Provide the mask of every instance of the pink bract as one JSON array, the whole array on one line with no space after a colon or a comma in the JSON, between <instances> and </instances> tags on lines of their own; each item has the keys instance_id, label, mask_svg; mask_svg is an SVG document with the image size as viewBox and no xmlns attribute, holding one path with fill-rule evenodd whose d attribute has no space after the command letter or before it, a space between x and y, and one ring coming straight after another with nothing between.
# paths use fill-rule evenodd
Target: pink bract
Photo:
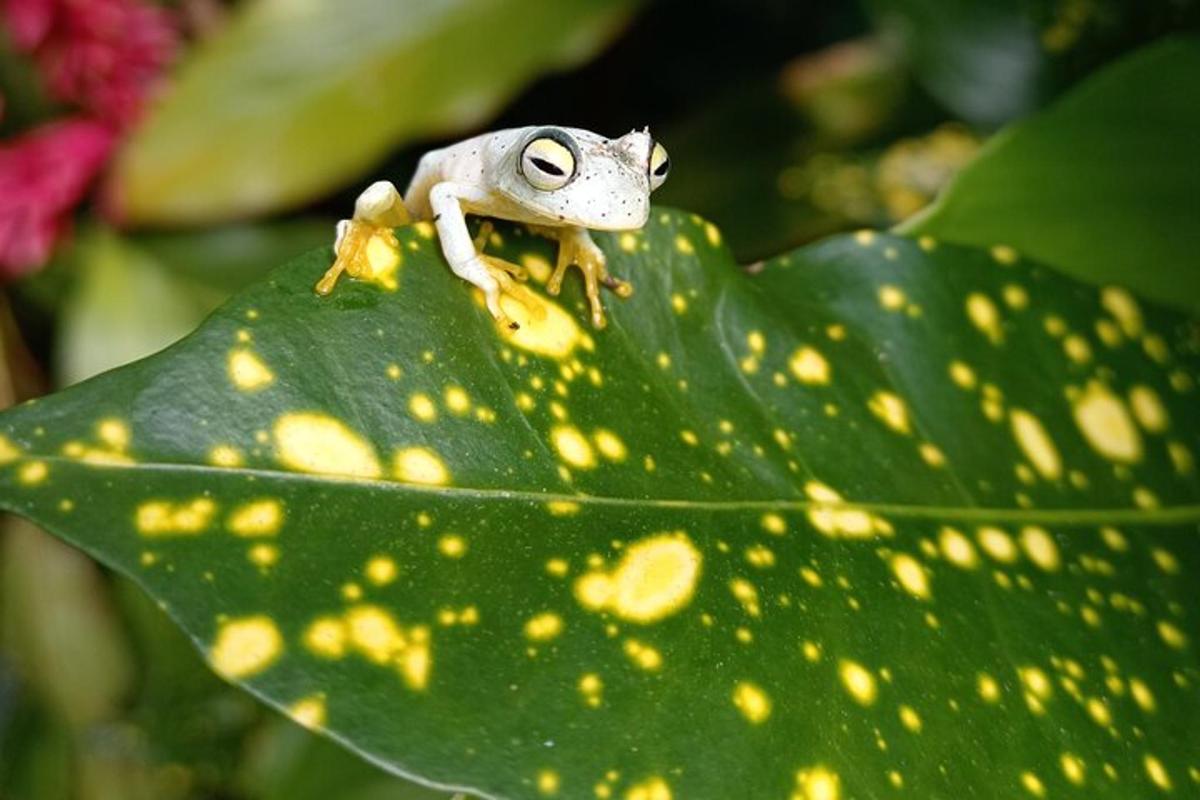
<instances>
[{"instance_id":1,"label":"pink bract","mask_svg":"<svg viewBox=\"0 0 1200 800\"><path fill-rule=\"evenodd\" d=\"M107 160L116 141L115 132L106 124L88 119L74 119L51 123L0 146L0 273L9 278L16 277L37 268L47 260L55 243L69 228L71 210L80 200Z\"/></svg>"},{"instance_id":2,"label":"pink bract","mask_svg":"<svg viewBox=\"0 0 1200 800\"><path fill-rule=\"evenodd\" d=\"M81 106L94 116L126 127L135 119L148 93L178 49L178 34L168 11L140 0L2 0L5 22L15 46L32 55L44 77L48 90L56 99Z\"/></svg>"}]
</instances>

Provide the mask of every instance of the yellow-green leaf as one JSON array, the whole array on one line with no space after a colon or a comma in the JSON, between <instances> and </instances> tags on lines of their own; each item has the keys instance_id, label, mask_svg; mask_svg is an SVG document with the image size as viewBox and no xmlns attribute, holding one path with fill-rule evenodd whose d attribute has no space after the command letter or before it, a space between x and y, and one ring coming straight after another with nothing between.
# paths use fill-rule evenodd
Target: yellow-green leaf
<instances>
[{"instance_id":1,"label":"yellow-green leaf","mask_svg":"<svg viewBox=\"0 0 1200 800\"><path fill-rule=\"evenodd\" d=\"M447 271L428 227L402 229L396 291L348 280L326 299L310 288L328 265L328 251L312 252L235 297L191 336L164 353L4 414L0 501L134 577L176 617L221 674L391 770L489 797L778 798L992 795L1135 797L1194 793L1200 780L1200 630L1193 578L1200 568L1196 332L1189 321L1116 288L1094 289L1030 263L1008 248L972 249L869 233L837 238L768 262L753 276L734 266L715 228L698 218L659 210L645 232L599 237L615 273L636 283L632 299L607 298L611 326L591 331L574 281L559 301L541 300L516 335L498 330L465 285ZM491 248L544 278L553 252L545 242L503 226Z\"/></svg>"},{"instance_id":2,"label":"yellow-green leaf","mask_svg":"<svg viewBox=\"0 0 1200 800\"><path fill-rule=\"evenodd\" d=\"M293 207L340 186L348 177L361 173L401 142L467 129L479 123L530 79L543 72L581 61L600 47L632 11L629 0L559 0L549 3L526 0L429 2L425 0L251 0L238 7L227 28L197 49L182 65L172 87L124 149L114 176L124 214L134 222L160 224L211 222Z\"/></svg>"}]
</instances>

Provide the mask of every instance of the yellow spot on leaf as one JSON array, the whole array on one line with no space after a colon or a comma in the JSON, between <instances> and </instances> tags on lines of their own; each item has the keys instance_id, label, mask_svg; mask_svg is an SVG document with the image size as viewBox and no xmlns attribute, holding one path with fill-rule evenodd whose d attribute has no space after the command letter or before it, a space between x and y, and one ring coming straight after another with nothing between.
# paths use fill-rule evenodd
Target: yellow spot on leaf
<instances>
[{"instance_id":1,"label":"yellow spot on leaf","mask_svg":"<svg viewBox=\"0 0 1200 800\"><path fill-rule=\"evenodd\" d=\"M218 445L210 450L208 454L208 460L210 464L221 467L230 468L240 467L243 463L243 458L240 452L234 447L227 445Z\"/></svg>"},{"instance_id":2,"label":"yellow spot on leaf","mask_svg":"<svg viewBox=\"0 0 1200 800\"><path fill-rule=\"evenodd\" d=\"M1133 463L1141 459L1142 453L1142 444L1140 436L1129 415L1123 402L1104 385L1098 381L1092 381L1072 402L1075 421L1088 443L1102 456L1116 462Z\"/></svg>"},{"instance_id":3,"label":"yellow spot on leaf","mask_svg":"<svg viewBox=\"0 0 1200 800\"><path fill-rule=\"evenodd\" d=\"M364 478L379 478L382 472L372 446L340 421L328 415L312 412L297 412L280 415L274 426L274 440L277 459L287 468L307 473Z\"/></svg>"},{"instance_id":4,"label":"yellow spot on leaf","mask_svg":"<svg viewBox=\"0 0 1200 800\"><path fill-rule=\"evenodd\" d=\"M198 497L193 500L176 503L161 500L147 501L138 506L135 517L136 528L144 536L190 535L199 533L207 528L216 509L216 505L210 498Z\"/></svg>"},{"instance_id":5,"label":"yellow spot on leaf","mask_svg":"<svg viewBox=\"0 0 1200 800\"><path fill-rule=\"evenodd\" d=\"M439 551L446 557L451 558L460 558L465 555L467 548L467 544L465 540L462 536L454 534L447 534L440 538L438 544Z\"/></svg>"},{"instance_id":6,"label":"yellow spot on leaf","mask_svg":"<svg viewBox=\"0 0 1200 800\"><path fill-rule=\"evenodd\" d=\"M49 469L45 462L36 460L25 463L19 468L17 476L20 483L27 486L33 486L42 483L49 476Z\"/></svg>"},{"instance_id":7,"label":"yellow spot on leaf","mask_svg":"<svg viewBox=\"0 0 1200 800\"><path fill-rule=\"evenodd\" d=\"M992 558L1002 563L1010 564L1016 561L1018 554L1017 548L1011 537L1004 531L994 526L983 526L977 530L976 535L982 549Z\"/></svg>"},{"instance_id":8,"label":"yellow spot on leaf","mask_svg":"<svg viewBox=\"0 0 1200 800\"><path fill-rule=\"evenodd\" d=\"M305 646L316 655L326 658L339 658L345 654L347 645L348 632L345 624L340 619L333 617L323 617L317 619L306 629L303 639Z\"/></svg>"},{"instance_id":9,"label":"yellow spot on leaf","mask_svg":"<svg viewBox=\"0 0 1200 800\"><path fill-rule=\"evenodd\" d=\"M1022 451L1042 477L1047 480L1058 480L1062 474L1062 462L1057 448L1039 419L1030 413L1020 409L1013 409L1010 416L1013 433Z\"/></svg>"},{"instance_id":10,"label":"yellow spot on leaf","mask_svg":"<svg viewBox=\"0 0 1200 800\"><path fill-rule=\"evenodd\" d=\"M1168 428L1170 423L1167 411L1154 389L1144 385L1136 385L1129 390L1129 403L1135 417L1144 430L1153 434L1159 434L1165 432Z\"/></svg>"},{"instance_id":11,"label":"yellow spot on leaf","mask_svg":"<svg viewBox=\"0 0 1200 800\"><path fill-rule=\"evenodd\" d=\"M0 465L8 464L20 457L21 453L20 449L11 442L6 436L0 435Z\"/></svg>"},{"instance_id":12,"label":"yellow spot on leaf","mask_svg":"<svg viewBox=\"0 0 1200 800\"><path fill-rule=\"evenodd\" d=\"M1130 679L1129 686L1131 694L1136 704L1146 713L1153 713L1156 709L1156 700L1152 692L1146 684L1138 678L1135 677Z\"/></svg>"},{"instance_id":13,"label":"yellow spot on leaf","mask_svg":"<svg viewBox=\"0 0 1200 800\"><path fill-rule=\"evenodd\" d=\"M294 703L289 707L288 712L293 720L307 729L318 729L324 726L326 718L326 703L324 694L318 693L302 699Z\"/></svg>"},{"instance_id":14,"label":"yellow spot on leaf","mask_svg":"<svg viewBox=\"0 0 1200 800\"><path fill-rule=\"evenodd\" d=\"M685 255L694 255L695 249L692 243L688 238L681 234L678 234L675 239L675 246L677 251Z\"/></svg>"},{"instance_id":15,"label":"yellow spot on leaf","mask_svg":"<svg viewBox=\"0 0 1200 800\"><path fill-rule=\"evenodd\" d=\"M1133 297L1124 289L1110 286L1105 288L1101 293L1101 305L1115 318L1125 335L1132 339L1138 337L1142 331L1142 317L1139 305Z\"/></svg>"},{"instance_id":16,"label":"yellow spot on leaf","mask_svg":"<svg viewBox=\"0 0 1200 800\"><path fill-rule=\"evenodd\" d=\"M827 384L830 379L831 370L828 362L815 348L804 346L793 352L788 362L789 369L797 380L806 384Z\"/></svg>"},{"instance_id":17,"label":"yellow spot on leaf","mask_svg":"<svg viewBox=\"0 0 1200 800\"><path fill-rule=\"evenodd\" d=\"M1038 526L1025 526L1020 533L1020 543L1022 548L1033 563L1044 571L1057 571L1061 565L1061 560L1058 548L1052 536L1045 529Z\"/></svg>"},{"instance_id":18,"label":"yellow spot on leaf","mask_svg":"<svg viewBox=\"0 0 1200 800\"><path fill-rule=\"evenodd\" d=\"M430 449L422 447L413 447L400 450L396 453L394 461L394 471L397 478L403 482L431 485L446 485L450 479L449 473L439 456Z\"/></svg>"},{"instance_id":19,"label":"yellow spot on leaf","mask_svg":"<svg viewBox=\"0 0 1200 800\"><path fill-rule=\"evenodd\" d=\"M740 578L731 580L729 586L731 592L741 605L747 614L753 617L761 616L761 609L757 590L750 582Z\"/></svg>"},{"instance_id":20,"label":"yellow spot on leaf","mask_svg":"<svg viewBox=\"0 0 1200 800\"><path fill-rule=\"evenodd\" d=\"M209 652L209 659L215 671L228 679L242 679L260 673L272 664L281 654L283 647L282 637L273 620L264 614L226 621L220 625L216 638Z\"/></svg>"},{"instance_id":21,"label":"yellow spot on leaf","mask_svg":"<svg viewBox=\"0 0 1200 800\"><path fill-rule=\"evenodd\" d=\"M789 800L841 800L841 790L840 777L834 772L823 766L817 766L808 769L800 770L796 773L796 786Z\"/></svg>"},{"instance_id":22,"label":"yellow spot on leaf","mask_svg":"<svg viewBox=\"0 0 1200 800\"><path fill-rule=\"evenodd\" d=\"M461 416L469 412L471 403L468 393L462 388L458 386L449 386L444 391L444 398L446 406L453 414Z\"/></svg>"},{"instance_id":23,"label":"yellow spot on leaf","mask_svg":"<svg viewBox=\"0 0 1200 800\"><path fill-rule=\"evenodd\" d=\"M986 702L990 703L994 703L998 701L1000 696L1000 688L998 682L991 676L985 673L981 673L977 679L977 689L981 698Z\"/></svg>"},{"instance_id":24,"label":"yellow spot on leaf","mask_svg":"<svg viewBox=\"0 0 1200 800\"><path fill-rule=\"evenodd\" d=\"M557 637L562 631L564 626L562 618L553 612L544 612L532 618L525 624L524 631L526 637L535 641L546 641Z\"/></svg>"},{"instance_id":25,"label":"yellow spot on leaf","mask_svg":"<svg viewBox=\"0 0 1200 800\"><path fill-rule=\"evenodd\" d=\"M283 508L280 501L273 499L265 499L242 504L231 513L227 521L227 528L237 535L249 537L275 535L281 527L283 520Z\"/></svg>"},{"instance_id":26,"label":"yellow spot on leaf","mask_svg":"<svg viewBox=\"0 0 1200 800\"><path fill-rule=\"evenodd\" d=\"M701 554L683 532L656 535L637 542L628 547L618 565L611 573L593 572L584 575L576 583L576 596L583 605L593 610L607 609L624 619L644 623L649 623L675 613L684 607L691 598L700 573Z\"/></svg>"},{"instance_id":27,"label":"yellow spot on leaf","mask_svg":"<svg viewBox=\"0 0 1200 800\"><path fill-rule=\"evenodd\" d=\"M1018 254L1016 250L1010 246L1002 244L997 244L990 249L990 253L993 259L998 263L1006 266L1014 264L1018 259Z\"/></svg>"},{"instance_id":28,"label":"yellow spot on leaf","mask_svg":"<svg viewBox=\"0 0 1200 800\"><path fill-rule=\"evenodd\" d=\"M109 447L118 451L123 451L128 447L131 437L129 426L122 420L114 418L110 418L101 421L97 426L97 434L101 441Z\"/></svg>"},{"instance_id":29,"label":"yellow spot on leaf","mask_svg":"<svg viewBox=\"0 0 1200 800\"><path fill-rule=\"evenodd\" d=\"M662 655L656 648L635 639L627 639L623 648L626 655L636 666L647 671L655 671L662 667Z\"/></svg>"},{"instance_id":30,"label":"yellow spot on leaf","mask_svg":"<svg viewBox=\"0 0 1200 800\"><path fill-rule=\"evenodd\" d=\"M1172 781L1165 767L1159 759L1151 754L1147 753L1144 757L1143 764L1147 775L1155 786L1164 791L1170 791L1173 787Z\"/></svg>"},{"instance_id":31,"label":"yellow spot on leaf","mask_svg":"<svg viewBox=\"0 0 1200 800\"><path fill-rule=\"evenodd\" d=\"M249 347L233 348L228 355L227 371L229 378L234 385L239 389L246 392L255 392L265 388L274 382L274 374L264 362Z\"/></svg>"},{"instance_id":32,"label":"yellow spot on leaf","mask_svg":"<svg viewBox=\"0 0 1200 800\"><path fill-rule=\"evenodd\" d=\"M881 306L886 310L895 311L902 309L905 304L907 299L903 290L896 286L888 284L880 287L878 291L878 299Z\"/></svg>"},{"instance_id":33,"label":"yellow spot on leaf","mask_svg":"<svg viewBox=\"0 0 1200 800\"><path fill-rule=\"evenodd\" d=\"M603 457L610 461L617 462L623 461L627 455L627 449L623 441L612 431L603 428L595 431L592 436L597 448Z\"/></svg>"},{"instance_id":34,"label":"yellow spot on leaf","mask_svg":"<svg viewBox=\"0 0 1200 800\"><path fill-rule=\"evenodd\" d=\"M603 682L599 676L594 673L587 673L582 676L578 684L578 688L584 700L587 705L594 708L599 706L602 701Z\"/></svg>"},{"instance_id":35,"label":"yellow spot on leaf","mask_svg":"<svg viewBox=\"0 0 1200 800\"><path fill-rule=\"evenodd\" d=\"M841 660L838 670L840 679L844 688L857 703L864 706L871 706L877 698L877 684L874 675L859 663L851 660Z\"/></svg>"},{"instance_id":36,"label":"yellow spot on leaf","mask_svg":"<svg viewBox=\"0 0 1200 800\"><path fill-rule=\"evenodd\" d=\"M1022 785L1025 790L1036 797L1040 798L1045 796L1045 788L1043 782L1033 773L1029 771L1021 772L1020 779Z\"/></svg>"},{"instance_id":37,"label":"yellow spot on leaf","mask_svg":"<svg viewBox=\"0 0 1200 800\"><path fill-rule=\"evenodd\" d=\"M974 547L968 538L958 530L950 527L943 527L939 533L939 543L941 552L948 562L963 569L974 569L978 563L978 557Z\"/></svg>"},{"instance_id":38,"label":"yellow spot on leaf","mask_svg":"<svg viewBox=\"0 0 1200 800\"><path fill-rule=\"evenodd\" d=\"M907 406L899 396L891 392L882 390L875 393L868 402L869 410L890 428L898 433L905 434L910 433L910 424Z\"/></svg>"},{"instance_id":39,"label":"yellow spot on leaf","mask_svg":"<svg viewBox=\"0 0 1200 800\"><path fill-rule=\"evenodd\" d=\"M505 294L501 299L501 307L510 318L520 326L514 330L501 328L504 339L519 348L538 355L560 360L567 359L578 345L585 344L584 336L574 318L556 303L537 295L523 294L521 302Z\"/></svg>"},{"instance_id":40,"label":"yellow spot on leaf","mask_svg":"<svg viewBox=\"0 0 1200 800\"><path fill-rule=\"evenodd\" d=\"M397 565L392 558L385 556L375 556L368 561L365 568L366 577L371 583L377 586L387 585L396 579L398 572Z\"/></svg>"},{"instance_id":41,"label":"yellow spot on leaf","mask_svg":"<svg viewBox=\"0 0 1200 800\"><path fill-rule=\"evenodd\" d=\"M1004 336L998 309L992 300L982 293L973 292L966 298L966 312L972 324L987 337L990 342L997 345L1003 342Z\"/></svg>"},{"instance_id":42,"label":"yellow spot on leaf","mask_svg":"<svg viewBox=\"0 0 1200 800\"><path fill-rule=\"evenodd\" d=\"M408 408L411 415L418 420L424 422L432 422L436 420L438 414L436 406L433 401L427 394L420 392L415 392L409 397Z\"/></svg>"},{"instance_id":43,"label":"yellow spot on leaf","mask_svg":"<svg viewBox=\"0 0 1200 800\"><path fill-rule=\"evenodd\" d=\"M1188 638L1186 634L1170 621L1164 620L1160 620L1157 624L1157 630L1162 640L1170 647L1181 650L1186 648L1188 643Z\"/></svg>"},{"instance_id":44,"label":"yellow spot on leaf","mask_svg":"<svg viewBox=\"0 0 1200 800\"><path fill-rule=\"evenodd\" d=\"M758 686L752 682L744 681L738 683L734 690L732 699L735 706L747 720L754 724L761 724L769 717L772 709L772 704L767 694Z\"/></svg>"},{"instance_id":45,"label":"yellow spot on leaf","mask_svg":"<svg viewBox=\"0 0 1200 800\"><path fill-rule=\"evenodd\" d=\"M777 536L781 536L785 534L787 529L786 523L783 517L777 513L769 512L762 516L760 522L763 528L769 533Z\"/></svg>"},{"instance_id":46,"label":"yellow spot on leaf","mask_svg":"<svg viewBox=\"0 0 1200 800\"><path fill-rule=\"evenodd\" d=\"M928 576L924 567L914 558L907 554L901 553L893 556L889 562L893 573L903 589L911 595L922 600L928 599L931 595Z\"/></svg>"},{"instance_id":47,"label":"yellow spot on leaf","mask_svg":"<svg viewBox=\"0 0 1200 800\"><path fill-rule=\"evenodd\" d=\"M900 721L905 728L914 733L918 733L922 730L923 724L919 714L911 707L907 705L901 705L898 710Z\"/></svg>"},{"instance_id":48,"label":"yellow spot on leaf","mask_svg":"<svg viewBox=\"0 0 1200 800\"><path fill-rule=\"evenodd\" d=\"M625 800L672 800L672 794L668 785L662 778L652 777L631 787L625 796Z\"/></svg>"},{"instance_id":49,"label":"yellow spot on leaf","mask_svg":"<svg viewBox=\"0 0 1200 800\"><path fill-rule=\"evenodd\" d=\"M588 440L576 427L569 425L559 425L552 429L550 436L552 443L562 459L568 464L579 469L590 469L596 466L596 459L594 451Z\"/></svg>"},{"instance_id":50,"label":"yellow spot on leaf","mask_svg":"<svg viewBox=\"0 0 1200 800\"><path fill-rule=\"evenodd\" d=\"M538 772L536 780L536 785L539 793L549 796L557 793L560 787L560 778L557 772L551 769L543 769Z\"/></svg>"},{"instance_id":51,"label":"yellow spot on leaf","mask_svg":"<svg viewBox=\"0 0 1200 800\"><path fill-rule=\"evenodd\" d=\"M961 388L969 391L975 387L977 380L974 370L964 362L955 360L951 362L949 366L949 373L954 383Z\"/></svg>"}]
</instances>

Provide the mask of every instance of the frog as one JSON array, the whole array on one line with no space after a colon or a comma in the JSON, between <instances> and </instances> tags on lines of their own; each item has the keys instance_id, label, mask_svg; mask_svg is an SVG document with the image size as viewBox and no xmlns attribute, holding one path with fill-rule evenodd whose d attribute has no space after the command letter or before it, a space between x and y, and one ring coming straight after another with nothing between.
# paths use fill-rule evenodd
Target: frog
<instances>
[{"instance_id":1,"label":"frog","mask_svg":"<svg viewBox=\"0 0 1200 800\"><path fill-rule=\"evenodd\" d=\"M371 275L367 246L377 237L398 248L393 229L415 222L431 222L436 229L441 249L453 273L481 290L487 310L500 325L513 329L520 327L505 311L500 300L506 294L526 308L537 305L525 283L529 275L525 268L484 253L493 218L515 222L558 243L556 265L544 287L550 295L558 296L567 270L574 265L582 271L593 327L603 328L607 322L600 292L602 286L624 299L632 295L633 285L608 273L606 257L588 231L631 231L644 227L650 212L650 194L663 184L671 167L666 149L650 135L648 127L611 139L585 129L555 125L539 125L499 130L482 134L422 155L403 197L391 181L375 181L357 197L352 218L338 222L335 234L333 263L314 288L319 295L330 295L343 272L353 278ZM467 214L486 218L478 236L471 237L466 221Z\"/></svg>"}]
</instances>

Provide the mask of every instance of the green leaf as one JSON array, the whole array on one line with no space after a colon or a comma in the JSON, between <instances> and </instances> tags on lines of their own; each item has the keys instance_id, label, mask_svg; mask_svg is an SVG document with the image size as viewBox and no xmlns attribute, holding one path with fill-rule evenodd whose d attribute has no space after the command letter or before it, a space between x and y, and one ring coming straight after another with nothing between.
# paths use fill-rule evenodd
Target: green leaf
<instances>
[{"instance_id":1,"label":"green leaf","mask_svg":"<svg viewBox=\"0 0 1200 800\"><path fill-rule=\"evenodd\" d=\"M1186 795L1199 781L1200 602L1190 583L1200 566L1196 331L1185 319L1111 287L1100 292L999 249L992 252L866 233L830 240L767 263L757 276L737 270L714 228L698 218L660 210L642 233L599 236L615 274L635 280L632 299L608 298L611 326L592 332L574 280L557 302L537 301L517 334L502 333L444 265L428 225L401 230L397 292L348 280L326 299L310 288L329 263L325 249L300 258L236 297L169 351L0 415L8 464L0 470L0 505L30 517L140 582L190 634L218 672L393 771L489 797L733 798L840 797L948 796L987 787L1001 797L1080 790L1096 797L1154 797L1156 784ZM552 252L546 243L505 225L493 250L544 276Z\"/></svg>"},{"instance_id":2,"label":"green leaf","mask_svg":"<svg viewBox=\"0 0 1200 800\"><path fill-rule=\"evenodd\" d=\"M115 175L123 212L135 223L194 223L233 218L299 205L363 172L399 143L464 130L480 123L531 79L544 71L579 63L595 52L630 14L634 0L561 0L549 4L532 0L475 0L380 2L373 0L261 0L243 5L221 35L202 44L182 67L174 86L126 148Z\"/></svg>"},{"instance_id":3,"label":"green leaf","mask_svg":"<svg viewBox=\"0 0 1200 800\"><path fill-rule=\"evenodd\" d=\"M1191 1L1151 0L1133 4L1120 0L1089 0L1085 2L1060 2L1056 0L995 0L983 3L966 0L865 0L864 4L888 39L904 43L915 77L930 94L957 117L983 127L996 127L1032 112L1067 87L1111 59L1172 32L1193 32L1200 21L1200 6Z\"/></svg>"},{"instance_id":4,"label":"green leaf","mask_svg":"<svg viewBox=\"0 0 1200 800\"><path fill-rule=\"evenodd\" d=\"M1097 283L1121 282L1158 301L1200 310L1200 226L1195 225L1197 188L1200 184L1200 159L1195 158L1195 143L1200 137L1200 105L1190 100L1200 76L1200 38L1167 40L1104 70L1043 113L997 136L925 213L901 226L905 234L928 234L960 243L982 246L1004 241L1081 279Z\"/></svg>"}]
</instances>

